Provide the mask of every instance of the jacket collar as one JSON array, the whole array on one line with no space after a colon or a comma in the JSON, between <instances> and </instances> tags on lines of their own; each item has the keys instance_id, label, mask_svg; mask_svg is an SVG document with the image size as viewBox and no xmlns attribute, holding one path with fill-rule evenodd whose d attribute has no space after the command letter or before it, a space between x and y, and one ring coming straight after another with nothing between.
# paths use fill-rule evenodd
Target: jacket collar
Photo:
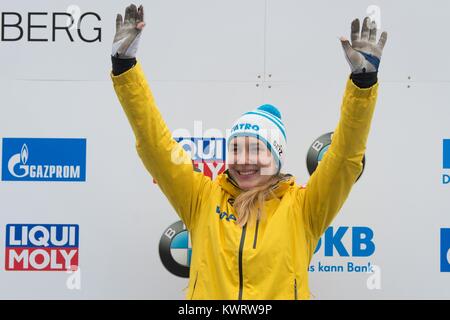
<instances>
[{"instance_id":1,"label":"jacket collar","mask_svg":"<svg viewBox=\"0 0 450 320\"><path fill-rule=\"evenodd\" d=\"M235 182L229 174L229 170L227 170L218 176L218 180L219 184L222 188L224 190L228 193L235 199L242 191ZM295 185L295 177L289 174L285 174L286 178L273 186L273 192L277 198L281 198L286 192L290 187Z\"/></svg>"}]
</instances>

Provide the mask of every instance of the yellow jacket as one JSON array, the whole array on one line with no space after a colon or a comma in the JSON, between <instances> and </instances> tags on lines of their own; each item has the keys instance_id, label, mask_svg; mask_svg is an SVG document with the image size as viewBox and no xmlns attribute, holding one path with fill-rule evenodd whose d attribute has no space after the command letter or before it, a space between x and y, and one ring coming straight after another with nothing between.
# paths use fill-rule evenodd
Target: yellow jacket
<instances>
[{"instance_id":1,"label":"yellow jacket","mask_svg":"<svg viewBox=\"0 0 450 320\"><path fill-rule=\"evenodd\" d=\"M341 117L330 147L305 188L298 186L293 177L278 184L273 197L265 202L265 217L257 224L253 222L242 228L233 220L237 215L229 200L235 198L240 191L225 173L218 176L214 181L194 170L189 156L173 138L158 109L139 63L135 67L118 76L112 76L115 90L135 134L137 151L147 170L158 182L159 186L189 230L193 248L187 299L308 299L310 295L308 284L308 267L319 238L332 221L343 204L362 169L362 161L377 96L378 84L366 89L360 89L348 78L341 109Z\"/></svg>"}]
</instances>

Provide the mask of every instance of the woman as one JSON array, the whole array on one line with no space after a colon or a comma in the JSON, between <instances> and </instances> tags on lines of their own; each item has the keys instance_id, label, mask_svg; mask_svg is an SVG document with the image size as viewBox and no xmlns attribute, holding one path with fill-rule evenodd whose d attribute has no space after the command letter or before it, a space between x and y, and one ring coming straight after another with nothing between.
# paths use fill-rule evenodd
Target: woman
<instances>
[{"instance_id":1,"label":"woman","mask_svg":"<svg viewBox=\"0 0 450 320\"><path fill-rule=\"evenodd\" d=\"M351 42L341 37L341 42L352 72L348 80L341 110L341 117L329 149L305 187L298 186L292 176L281 173L286 145L286 136L280 112L273 106L265 105L240 117L232 127L228 141L228 170L213 181L193 169L189 156L173 139L156 105L140 65L135 58L140 36L145 24L143 8L130 5L126 10L124 19L118 15L112 55L113 69L112 78L115 90L136 136L136 148L146 168L154 178L190 232L193 250L187 299L308 299L310 295L308 284L308 267L319 238L339 211L362 169L362 161L377 96L377 74L381 53L388 35L384 32L376 44L376 26L366 18L360 31L359 19L353 20L351 30Z\"/></svg>"}]
</instances>

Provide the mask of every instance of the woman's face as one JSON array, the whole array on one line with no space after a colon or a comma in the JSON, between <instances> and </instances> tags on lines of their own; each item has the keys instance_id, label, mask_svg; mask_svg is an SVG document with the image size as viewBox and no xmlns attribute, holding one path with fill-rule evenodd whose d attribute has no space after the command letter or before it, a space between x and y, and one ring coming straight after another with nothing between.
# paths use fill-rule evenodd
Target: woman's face
<instances>
[{"instance_id":1,"label":"woman's face","mask_svg":"<svg viewBox=\"0 0 450 320\"><path fill-rule=\"evenodd\" d=\"M268 182L273 175L277 173L277 166L275 160L267 146L261 141L254 137L235 137L230 143L228 149L228 168L231 176L242 190L249 190L255 187L260 186Z\"/></svg>"}]
</instances>

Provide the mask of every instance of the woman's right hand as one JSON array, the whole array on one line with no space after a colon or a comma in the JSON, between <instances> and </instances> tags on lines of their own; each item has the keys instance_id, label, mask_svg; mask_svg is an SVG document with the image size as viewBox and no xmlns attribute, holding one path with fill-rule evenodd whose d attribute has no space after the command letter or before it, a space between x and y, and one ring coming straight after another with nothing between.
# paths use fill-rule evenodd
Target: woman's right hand
<instances>
[{"instance_id":1,"label":"woman's right hand","mask_svg":"<svg viewBox=\"0 0 450 320\"><path fill-rule=\"evenodd\" d=\"M116 20L116 33L114 37L112 48L112 55L115 57L125 59L135 58L141 33L145 26L144 17L144 9L142 5L138 8L133 3L125 9L125 18L123 19L121 14L118 14Z\"/></svg>"}]
</instances>

